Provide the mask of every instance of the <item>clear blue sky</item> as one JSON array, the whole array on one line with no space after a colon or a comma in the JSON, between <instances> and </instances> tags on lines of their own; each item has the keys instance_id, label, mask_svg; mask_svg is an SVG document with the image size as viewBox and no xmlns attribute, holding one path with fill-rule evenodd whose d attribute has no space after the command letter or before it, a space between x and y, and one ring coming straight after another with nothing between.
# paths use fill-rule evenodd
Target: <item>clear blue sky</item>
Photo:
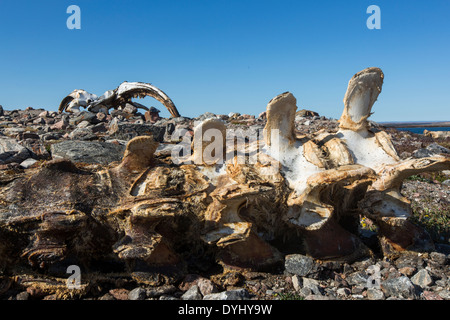
<instances>
[{"instance_id":1,"label":"clear blue sky","mask_svg":"<svg viewBox=\"0 0 450 320\"><path fill-rule=\"evenodd\" d=\"M339 118L343 108L343 99L349 79L357 72L369 66L379 66L385 74L383 90L373 109L375 121L395 121L450 120L450 0L417 1L391 0L294 1L242 0L133 0L70 0L14 1L0 0L0 103L7 110L30 107L56 110L63 97L75 89L83 89L98 95L115 88L123 81L142 81L154 84L170 96L183 116L195 117L207 111L219 114L237 112L259 115L273 97L288 90L296 96L299 109L308 108L328 117ZM73 3L81 8L81 30L68 30L66 8ZM381 8L381 30L368 30L366 8L373 3ZM170 114L155 100L147 98L141 103L159 108L166 117Z\"/></svg>"}]
</instances>

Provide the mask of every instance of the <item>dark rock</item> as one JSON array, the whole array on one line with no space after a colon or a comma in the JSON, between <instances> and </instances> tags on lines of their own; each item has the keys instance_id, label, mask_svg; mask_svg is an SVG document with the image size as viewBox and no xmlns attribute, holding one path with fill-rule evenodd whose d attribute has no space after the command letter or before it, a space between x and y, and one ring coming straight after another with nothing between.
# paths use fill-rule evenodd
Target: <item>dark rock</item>
<instances>
[{"instance_id":1,"label":"dark rock","mask_svg":"<svg viewBox=\"0 0 450 320\"><path fill-rule=\"evenodd\" d=\"M74 162L91 163L108 164L115 161L121 161L125 148L123 145L103 142L73 141L65 141L51 145L51 151L53 158L62 158L70 160Z\"/></svg>"},{"instance_id":2,"label":"dark rock","mask_svg":"<svg viewBox=\"0 0 450 320\"><path fill-rule=\"evenodd\" d=\"M159 287L155 287L147 288L146 291L146 296L149 298L154 298L159 297L163 295L169 295L173 293L177 290L175 286L171 285L164 285Z\"/></svg>"},{"instance_id":3,"label":"dark rock","mask_svg":"<svg viewBox=\"0 0 450 320\"><path fill-rule=\"evenodd\" d=\"M151 135L155 140L159 142L163 142L164 138L165 128L164 126L157 126L149 124L136 124L121 122L115 120L111 122L109 132L110 138L113 138L121 140L129 140L137 136L147 136Z\"/></svg>"},{"instance_id":4,"label":"dark rock","mask_svg":"<svg viewBox=\"0 0 450 320\"><path fill-rule=\"evenodd\" d=\"M310 257L304 255L298 254L292 254L285 257L285 270L289 273L298 275L304 277L312 274L317 271L317 267L315 264L314 260Z\"/></svg>"},{"instance_id":5,"label":"dark rock","mask_svg":"<svg viewBox=\"0 0 450 320\"><path fill-rule=\"evenodd\" d=\"M6 164L14 162L19 163L25 160L30 157L30 153L28 149L19 144L16 140L11 138L0 136L0 164Z\"/></svg>"}]
</instances>

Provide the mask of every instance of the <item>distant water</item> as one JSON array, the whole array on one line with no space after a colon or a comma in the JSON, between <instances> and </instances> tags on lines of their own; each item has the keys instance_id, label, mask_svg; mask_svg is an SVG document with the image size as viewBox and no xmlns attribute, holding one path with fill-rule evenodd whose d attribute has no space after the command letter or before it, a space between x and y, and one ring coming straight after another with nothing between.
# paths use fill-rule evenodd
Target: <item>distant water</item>
<instances>
[{"instance_id":1,"label":"distant water","mask_svg":"<svg viewBox=\"0 0 450 320\"><path fill-rule=\"evenodd\" d=\"M433 131L450 131L450 127L415 127L411 128L394 128L401 131L409 131L413 133L419 134L423 134L424 130Z\"/></svg>"}]
</instances>

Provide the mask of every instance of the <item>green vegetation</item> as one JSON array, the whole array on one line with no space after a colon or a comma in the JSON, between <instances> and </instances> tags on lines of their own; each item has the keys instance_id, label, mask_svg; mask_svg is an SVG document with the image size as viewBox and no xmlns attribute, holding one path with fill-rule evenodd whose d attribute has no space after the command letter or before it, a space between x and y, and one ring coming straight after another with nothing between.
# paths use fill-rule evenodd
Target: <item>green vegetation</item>
<instances>
[{"instance_id":1,"label":"green vegetation","mask_svg":"<svg viewBox=\"0 0 450 320\"><path fill-rule=\"evenodd\" d=\"M446 209L430 208L425 208L421 206L417 203L413 202L412 204L413 214L411 220L418 225L422 226L430 235L434 242L439 243L450 244L450 208Z\"/></svg>"},{"instance_id":2,"label":"green vegetation","mask_svg":"<svg viewBox=\"0 0 450 320\"><path fill-rule=\"evenodd\" d=\"M304 298L297 293L289 292L285 293L277 293L273 296L276 297L277 297L281 300L304 300Z\"/></svg>"}]
</instances>

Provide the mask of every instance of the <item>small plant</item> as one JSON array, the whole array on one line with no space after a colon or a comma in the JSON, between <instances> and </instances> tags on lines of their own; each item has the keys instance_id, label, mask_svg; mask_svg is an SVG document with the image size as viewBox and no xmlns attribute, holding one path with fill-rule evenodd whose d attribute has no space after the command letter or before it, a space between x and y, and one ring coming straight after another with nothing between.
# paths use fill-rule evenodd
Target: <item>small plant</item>
<instances>
[{"instance_id":1,"label":"small plant","mask_svg":"<svg viewBox=\"0 0 450 320\"><path fill-rule=\"evenodd\" d=\"M279 298L279 300L304 300L304 297L303 297L297 293L288 292L286 293L277 293L273 296Z\"/></svg>"}]
</instances>

